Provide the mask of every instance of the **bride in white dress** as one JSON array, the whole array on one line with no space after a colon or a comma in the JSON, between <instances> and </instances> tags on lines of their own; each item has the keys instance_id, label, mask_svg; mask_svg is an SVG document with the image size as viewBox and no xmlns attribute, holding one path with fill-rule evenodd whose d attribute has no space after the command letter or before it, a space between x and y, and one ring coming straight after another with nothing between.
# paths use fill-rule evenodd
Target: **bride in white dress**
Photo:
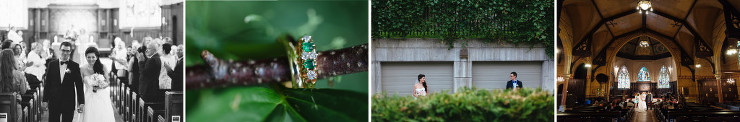
<instances>
[{"instance_id":1,"label":"bride in white dress","mask_svg":"<svg viewBox=\"0 0 740 122\"><path fill-rule=\"evenodd\" d=\"M637 97L637 103L638 101L636 108L635 106L635 111L638 112L645 112L647 108L647 106L645 100L645 94L644 92Z\"/></svg>"},{"instance_id":2,"label":"bride in white dress","mask_svg":"<svg viewBox=\"0 0 740 122\"><path fill-rule=\"evenodd\" d=\"M80 69L84 79L85 103L86 103L82 114L82 118L74 121L81 122L115 122L114 113L110 96L110 92L108 88L108 82L105 77L106 72L104 67L99 58L99 53L96 47L88 47L85 53L87 64L82 65Z\"/></svg>"},{"instance_id":3,"label":"bride in white dress","mask_svg":"<svg viewBox=\"0 0 740 122\"><path fill-rule=\"evenodd\" d=\"M418 81L419 82L415 83L414 88L413 94L412 94L414 97L425 96L428 94L427 87L425 79L425 75L421 74L418 77Z\"/></svg>"}]
</instances>

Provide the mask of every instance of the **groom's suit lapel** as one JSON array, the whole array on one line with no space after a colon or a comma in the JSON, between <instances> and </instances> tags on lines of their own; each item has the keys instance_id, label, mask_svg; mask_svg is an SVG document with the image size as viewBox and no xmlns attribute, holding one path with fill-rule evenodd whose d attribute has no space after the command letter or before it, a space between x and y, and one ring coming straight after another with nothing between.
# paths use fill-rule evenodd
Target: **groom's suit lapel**
<instances>
[{"instance_id":1,"label":"groom's suit lapel","mask_svg":"<svg viewBox=\"0 0 740 122\"><path fill-rule=\"evenodd\" d=\"M60 71L60 79L59 83L62 84L64 83L66 78L68 78L68 75L72 75L73 69L76 66L73 66L71 61L68 61L70 62L66 64L66 68L64 69L62 69L62 66L59 62L58 68ZM71 72L66 72L69 71Z\"/></svg>"},{"instance_id":2,"label":"groom's suit lapel","mask_svg":"<svg viewBox=\"0 0 740 122\"><path fill-rule=\"evenodd\" d=\"M58 75L52 75L55 76L59 77L59 81L55 81L55 82L59 82L61 85L61 81L62 81L64 77L61 71L61 66L59 62L60 62L59 60L55 60L53 63L55 64L50 64L50 68L54 69L50 71L52 71L52 73L56 73ZM55 71L57 72L54 72Z\"/></svg>"},{"instance_id":3,"label":"groom's suit lapel","mask_svg":"<svg viewBox=\"0 0 740 122\"><path fill-rule=\"evenodd\" d=\"M63 75L65 75L60 82L60 84L62 84L66 82L74 82L72 81L66 81L67 78L73 78L69 80L75 80L73 76L71 75L80 75L74 72L78 72L78 69L75 68L78 68L78 65L75 64L75 62L69 61L70 62L65 65L67 65L65 71L64 70L65 74ZM65 72L68 71L70 72Z\"/></svg>"}]
</instances>

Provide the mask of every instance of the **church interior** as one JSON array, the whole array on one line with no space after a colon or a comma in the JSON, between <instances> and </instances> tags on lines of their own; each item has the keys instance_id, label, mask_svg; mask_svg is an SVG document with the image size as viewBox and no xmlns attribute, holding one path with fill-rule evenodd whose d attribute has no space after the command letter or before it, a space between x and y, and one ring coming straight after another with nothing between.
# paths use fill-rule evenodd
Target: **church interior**
<instances>
[{"instance_id":1,"label":"church interior","mask_svg":"<svg viewBox=\"0 0 740 122\"><path fill-rule=\"evenodd\" d=\"M73 43L73 51L71 60L82 65L88 62L85 58L85 50L95 46L100 51L99 60L110 73L106 75L109 86L105 92L110 96L107 105L95 110L112 110L116 121L158 121L162 122L181 121L183 113L182 81L175 81L171 84L162 85L160 100L145 100L144 95L136 90L137 85L131 81L138 81L138 77L133 76L134 72L144 71L125 68L133 61L134 54L143 54L142 50L137 50L149 41L157 40L162 42L162 51L156 52L171 57L175 62L183 57L181 53L178 57L176 47L184 47L183 8L183 0L0 0L0 41L20 47L23 56L38 53L44 61L57 59L61 52L59 48L60 43L65 42ZM34 64L30 66L21 66L17 69L24 73L31 89L21 95L23 100L15 101L13 96L0 92L0 121L4 120L30 122L46 122L50 121L48 106L42 99L50 96L44 96L45 64ZM160 74L168 75L173 78L177 78L173 69L174 63L169 67L162 66ZM113 52L123 47L122 59L113 59ZM21 62L26 58L15 58ZM91 120L95 121L110 121L108 120Z\"/></svg>"},{"instance_id":2,"label":"church interior","mask_svg":"<svg viewBox=\"0 0 740 122\"><path fill-rule=\"evenodd\" d=\"M556 72L558 121L733 121L740 116L740 102L738 98L740 83L736 83L740 76L740 1L736 0L557 0L557 26ZM635 112L639 96L647 95L646 101L646 112Z\"/></svg>"}]
</instances>

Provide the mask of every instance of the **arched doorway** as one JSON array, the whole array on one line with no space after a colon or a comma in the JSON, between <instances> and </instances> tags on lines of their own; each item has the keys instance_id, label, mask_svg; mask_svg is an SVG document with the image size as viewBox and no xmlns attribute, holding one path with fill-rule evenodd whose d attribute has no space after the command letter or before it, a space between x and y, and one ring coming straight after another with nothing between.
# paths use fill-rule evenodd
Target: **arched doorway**
<instances>
[{"instance_id":1,"label":"arched doorway","mask_svg":"<svg viewBox=\"0 0 740 122\"><path fill-rule=\"evenodd\" d=\"M568 99L566 104L569 106L583 104L586 98L586 80L588 73L588 68L585 63L577 66L575 70L573 75L573 79L569 80L568 87L568 95L566 99Z\"/></svg>"}]
</instances>

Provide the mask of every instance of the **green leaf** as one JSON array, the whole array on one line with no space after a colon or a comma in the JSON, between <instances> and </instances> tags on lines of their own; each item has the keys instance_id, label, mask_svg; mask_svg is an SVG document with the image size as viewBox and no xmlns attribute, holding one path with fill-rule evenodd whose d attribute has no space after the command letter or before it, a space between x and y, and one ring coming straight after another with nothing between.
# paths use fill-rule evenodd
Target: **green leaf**
<instances>
[{"instance_id":1,"label":"green leaf","mask_svg":"<svg viewBox=\"0 0 740 122\"><path fill-rule=\"evenodd\" d=\"M197 102L187 103L196 105L187 108L188 115L186 119L190 121L310 121L367 121L368 110L367 109L367 94L352 91L328 89L298 89L286 88L279 85L261 85L259 86L252 86L222 89L217 90L213 89L208 89L198 90L199 94L192 96L188 95L188 97L199 98Z\"/></svg>"}]
</instances>

